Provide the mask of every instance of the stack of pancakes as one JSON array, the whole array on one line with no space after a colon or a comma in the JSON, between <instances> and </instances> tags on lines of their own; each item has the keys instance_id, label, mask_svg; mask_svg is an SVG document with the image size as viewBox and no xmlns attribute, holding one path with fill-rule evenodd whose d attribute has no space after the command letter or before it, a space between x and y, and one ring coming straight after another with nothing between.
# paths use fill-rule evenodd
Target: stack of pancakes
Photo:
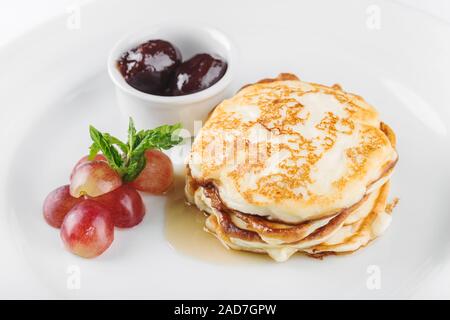
<instances>
[{"instance_id":1,"label":"stack of pancakes","mask_svg":"<svg viewBox=\"0 0 450 320\"><path fill-rule=\"evenodd\" d=\"M387 208L389 181L398 158L395 148L395 135L387 125L380 121L377 111L360 97L343 91L339 84L331 87L300 81L295 75L283 74L274 79L266 79L245 87L233 97L224 101L216 107L195 139L188 161L186 191L187 199L207 214L206 230L212 233L228 248L269 254L276 261L284 261L297 251L316 257L332 254L352 252L367 244L381 234L390 223L390 212Z\"/></svg>"}]
</instances>

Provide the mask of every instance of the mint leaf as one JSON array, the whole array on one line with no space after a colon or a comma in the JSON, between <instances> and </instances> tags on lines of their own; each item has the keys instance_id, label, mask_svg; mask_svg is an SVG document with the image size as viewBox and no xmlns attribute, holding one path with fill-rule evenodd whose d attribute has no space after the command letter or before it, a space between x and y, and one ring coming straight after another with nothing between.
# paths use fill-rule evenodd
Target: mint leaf
<instances>
[{"instance_id":1,"label":"mint leaf","mask_svg":"<svg viewBox=\"0 0 450 320\"><path fill-rule=\"evenodd\" d=\"M145 156L141 156L143 157L136 158L136 160L132 161L128 164L126 172L123 174L122 178L124 182L130 182L137 178L141 171L145 168L146 164L146 160Z\"/></svg>"},{"instance_id":2,"label":"mint leaf","mask_svg":"<svg viewBox=\"0 0 450 320\"><path fill-rule=\"evenodd\" d=\"M125 182L129 182L134 180L146 166L145 151L152 149L162 149L166 150L178 144L182 141L182 137L177 134L179 129L181 128L181 124L171 125L164 125L151 130L143 130L137 131L134 125L134 121L130 117L128 131L128 138L126 143L108 133L102 133L91 125L89 129L90 135L93 142L90 147L89 158L91 161L100 150L111 167L119 173Z\"/></svg>"},{"instance_id":3,"label":"mint leaf","mask_svg":"<svg viewBox=\"0 0 450 320\"><path fill-rule=\"evenodd\" d=\"M96 145L99 150L101 150L111 167L120 173L123 161L120 155L113 145L110 144L108 140L104 137L102 133L92 126L90 126L90 134L91 138Z\"/></svg>"},{"instance_id":4,"label":"mint leaf","mask_svg":"<svg viewBox=\"0 0 450 320\"><path fill-rule=\"evenodd\" d=\"M182 138L175 133L181 128L181 124L177 124L175 125L166 125L158 127L152 130L147 130L144 134L142 140L133 152L137 154L142 153L149 149L162 149L166 150L178 144L182 141Z\"/></svg>"},{"instance_id":5,"label":"mint leaf","mask_svg":"<svg viewBox=\"0 0 450 320\"><path fill-rule=\"evenodd\" d=\"M126 154L129 150L128 145L122 142L122 141L115 137L107 133L103 133L104 138L112 145L115 145L120 148L122 152Z\"/></svg>"},{"instance_id":6,"label":"mint leaf","mask_svg":"<svg viewBox=\"0 0 450 320\"><path fill-rule=\"evenodd\" d=\"M99 146L94 142L95 143L92 143L89 149L90 150L89 153L88 160L92 161L93 160L100 150Z\"/></svg>"},{"instance_id":7,"label":"mint leaf","mask_svg":"<svg viewBox=\"0 0 450 320\"><path fill-rule=\"evenodd\" d=\"M134 147L134 145L136 134L136 130L135 128L133 119L130 116L129 120L128 137L128 146L130 152Z\"/></svg>"}]
</instances>

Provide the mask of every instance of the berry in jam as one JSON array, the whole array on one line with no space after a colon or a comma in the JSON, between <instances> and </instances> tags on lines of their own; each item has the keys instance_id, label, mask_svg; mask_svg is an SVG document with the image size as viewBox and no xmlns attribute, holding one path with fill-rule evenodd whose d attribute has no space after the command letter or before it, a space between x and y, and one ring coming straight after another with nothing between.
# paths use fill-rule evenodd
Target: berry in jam
<instances>
[{"instance_id":1,"label":"berry in jam","mask_svg":"<svg viewBox=\"0 0 450 320\"><path fill-rule=\"evenodd\" d=\"M176 96L194 93L208 88L214 84L223 77L227 69L227 63L219 57L204 53L196 55L179 65L170 83L169 91L171 95Z\"/></svg>"},{"instance_id":2,"label":"berry in jam","mask_svg":"<svg viewBox=\"0 0 450 320\"><path fill-rule=\"evenodd\" d=\"M150 40L124 53L118 61L118 67L126 82L138 90L146 93L158 95L167 95L167 88L176 69L181 63L182 59L180 51L169 42L162 40Z\"/></svg>"}]
</instances>

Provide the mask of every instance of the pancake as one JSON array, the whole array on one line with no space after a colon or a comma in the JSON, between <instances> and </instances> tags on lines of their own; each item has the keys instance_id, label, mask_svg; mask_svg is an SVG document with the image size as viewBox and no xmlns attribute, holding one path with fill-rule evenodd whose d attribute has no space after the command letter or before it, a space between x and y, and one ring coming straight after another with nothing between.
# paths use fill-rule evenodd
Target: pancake
<instances>
[{"instance_id":1,"label":"pancake","mask_svg":"<svg viewBox=\"0 0 450 320\"><path fill-rule=\"evenodd\" d=\"M305 250L308 254L319 256L323 256L324 254L347 253L353 252L364 246L382 234L387 229L391 222L391 214L386 210L389 187L389 182L383 188L374 206L369 215L351 224L346 225L339 229L336 233L321 244Z\"/></svg>"},{"instance_id":2,"label":"pancake","mask_svg":"<svg viewBox=\"0 0 450 320\"><path fill-rule=\"evenodd\" d=\"M238 250L250 251L258 253L266 253L275 260L281 262L287 260L290 256L296 252L306 253L310 256L320 258L327 255L341 253L350 253L366 245L371 241L384 232L389 225L390 221L390 215L385 211L389 187L389 183L385 183L374 195L374 201L365 201L372 205L362 218L351 224L344 225L341 220L337 219L319 228L303 239L299 241L291 243L268 241L257 233L244 229L246 225L239 225L234 223L227 213L220 213L216 211L208 217L206 224L207 231L211 232L226 246L233 249ZM355 212L349 216L357 213Z\"/></svg>"},{"instance_id":3,"label":"pancake","mask_svg":"<svg viewBox=\"0 0 450 320\"><path fill-rule=\"evenodd\" d=\"M293 75L283 74L274 79L266 79L254 84L246 86L233 97L223 102L216 107L194 141L187 165L186 197L189 201L208 214L205 229L216 236L225 246L234 249L268 254L277 261L284 261L297 251L316 257L332 254L355 251L377 237L385 229L390 217L385 211L390 179L398 159L395 135L391 128L379 120L378 113L359 96L345 92L337 85L330 87L301 81Z\"/></svg>"},{"instance_id":4,"label":"pancake","mask_svg":"<svg viewBox=\"0 0 450 320\"><path fill-rule=\"evenodd\" d=\"M245 232L250 231L257 234L256 238L271 244L277 244L281 243L285 244L292 243L308 246L314 241L320 240L319 243L347 222L351 217L355 216L364 217L369 214L378 195L378 190L363 198L360 202L329 217L309 221L294 225L271 221L259 216L246 214L237 211L224 208L221 201L218 197L216 190L207 189L200 189L196 192L205 192L206 198L211 199L211 214L215 214L226 234L231 230L235 234L239 234L240 231Z\"/></svg>"},{"instance_id":5,"label":"pancake","mask_svg":"<svg viewBox=\"0 0 450 320\"><path fill-rule=\"evenodd\" d=\"M295 80L294 75L282 75L277 78L247 86L230 99L224 101L216 107L194 141L188 163L189 173L199 185L212 181L217 187L221 198L228 207L246 213L268 217L284 222L297 223L328 216L359 201L384 174L386 169L394 166L397 160L397 153L381 127L377 112L360 97L343 91L337 86L329 87ZM389 180L388 175L380 184Z\"/></svg>"}]
</instances>

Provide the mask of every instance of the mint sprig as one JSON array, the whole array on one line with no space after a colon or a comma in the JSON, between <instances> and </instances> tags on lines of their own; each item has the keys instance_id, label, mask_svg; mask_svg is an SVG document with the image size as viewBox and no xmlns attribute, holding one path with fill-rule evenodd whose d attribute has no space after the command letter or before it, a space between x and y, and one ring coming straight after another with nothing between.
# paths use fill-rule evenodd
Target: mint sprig
<instances>
[{"instance_id":1,"label":"mint sprig","mask_svg":"<svg viewBox=\"0 0 450 320\"><path fill-rule=\"evenodd\" d=\"M108 133L102 133L91 125L89 129L91 138L93 142L90 147L89 158L92 161L99 152L104 155L111 167L118 172L121 176L124 182L129 182L134 180L145 167L146 164L145 151L152 149L162 149L166 150L182 142L182 138L176 132L181 128L181 124L169 125L165 125L149 130L143 130L137 131L134 125L132 118L129 119L128 137L126 143Z\"/></svg>"}]
</instances>

